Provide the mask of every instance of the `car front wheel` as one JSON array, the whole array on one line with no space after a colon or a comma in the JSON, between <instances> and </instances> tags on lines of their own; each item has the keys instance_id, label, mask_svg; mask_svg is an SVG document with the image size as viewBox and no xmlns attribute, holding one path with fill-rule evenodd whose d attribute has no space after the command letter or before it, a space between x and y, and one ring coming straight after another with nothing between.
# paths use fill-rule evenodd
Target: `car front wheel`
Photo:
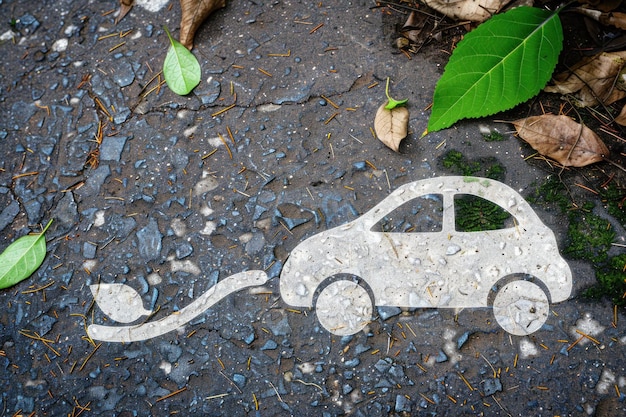
<instances>
[{"instance_id":1,"label":"car front wheel","mask_svg":"<svg viewBox=\"0 0 626 417\"><path fill-rule=\"evenodd\" d=\"M366 289L357 283L350 280L341 280L333 282L327 286L320 292L315 306L318 319L322 326L332 333L341 336L352 335L362 330L371 321L373 309L371 299Z\"/></svg>"},{"instance_id":2,"label":"car front wheel","mask_svg":"<svg viewBox=\"0 0 626 417\"><path fill-rule=\"evenodd\" d=\"M541 287L529 281L523 280L517 280L508 283L501 288L497 293L493 302L493 312L496 320L501 327L506 331L514 335L522 336L530 334L540 329L547 319L549 311L549 303L547 295Z\"/></svg>"}]
</instances>

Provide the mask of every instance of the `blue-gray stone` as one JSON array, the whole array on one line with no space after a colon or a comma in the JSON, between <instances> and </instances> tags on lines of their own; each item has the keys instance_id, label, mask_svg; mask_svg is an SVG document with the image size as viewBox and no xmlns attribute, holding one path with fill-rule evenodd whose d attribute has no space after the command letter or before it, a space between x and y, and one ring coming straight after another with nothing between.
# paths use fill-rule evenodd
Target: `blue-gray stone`
<instances>
[{"instance_id":1,"label":"blue-gray stone","mask_svg":"<svg viewBox=\"0 0 626 417\"><path fill-rule=\"evenodd\" d=\"M357 366L360 364L360 360L358 358L354 358L349 360L344 363L346 367L352 367L352 368Z\"/></svg>"},{"instance_id":2,"label":"blue-gray stone","mask_svg":"<svg viewBox=\"0 0 626 417\"><path fill-rule=\"evenodd\" d=\"M19 203L11 197L11 201L8 206L5 207L0 214L0 231L4 229L7 225L11 224L19 212ZM70 192L66 194L71 194Z\"/></svg>"},{"instance_id":3,"label":"blue-gray stone","mask_svg":"<svg viewBox=\"0 0 626 417\"><path fill-rule=\"evenodd\" d=\"M30 324L34 329L40 336L44 336L51 330L53 325L57 322L56 318L50 316L43 314L37 318Z\"/></svg>"},{"instance_id":4,"label":"blue-gray stone","mask_svg":"<svg viewBox=\"0 0 626 417\"><path fill-rule=\"evenodd\" d=\"M177 259L182 259L189 256L193 253L193 247L189 242L184 242L179 244L176 247L176 255Z\"/></svg>"},{"instance_id":5,"label":"blue-gray stone","mask_svg":"<svg viewBox=\"0 0 626 417\"><path fill-rule=\"evenodd\" d=\"M83 245L83 257L87 259L94 259L96 256L97 246L94 244L90 242L84 242Z\"/></svg>"},{"instance_id":6,"label":"blue-gray stone","mask_svg":"<svg viewBox=\"0 0 626 417\"><path fill-rule=\"evenodd\" d=\"M395 405L395 411L400 413L401 412L407 412L407 413L411 411L411 402L403 395L399 394L396 396Z\"/></svg>"},{"instance_id":7,"label":"blue-gray stone","mask_svg":"<svg viewBox=\"0 0 626 417\"><path fill-rule=\"evenodd\" d=\"M391 368L392 364L392 363L391 359L387 358L383 359L380 359L374 366L379 372L384 374L385 373Z\"/></svg>"},{"instance_id":8,"label":"blue-gray stone","mask_svg":"<svg viewBox=\"0 0 626 417\"><path fill-rule=\"evenodd\" d=\"M457 345L458 349L462 349L460 348L468 341L470 333L468 332L464 332L457 340Z\"/></svg>"},{"instance_id":9,"label":"blue-gray stone","mask_svg":"<svg viewBox=\"0 0 626 417\"><path fill-rule=\"evenodd\" d=\"M344 384L342 388L343 395L347 395L351 392L353 391L353 387L348 384Z\"/></svg>"},{"instance_id":10,"label":"blue-gray stone","mask_svg":"<svg viewBox=\"0 0 626 417\"><path fill-rule=\"evenodd\" d=\"M232 378L234 383L241 389L242 389L245 387L247 380L245 376L241 374L235 373Z\"/></svg>"},{"instance_id":11,"label":"blue-gray stone","mask_svg":"<svg viewBox=\"0 0 626 417\"><path fill-rule=\"evenodd\" d=\"M403 368L399 365L394 365L389 369L389 373L393 376L398 379L403 378L405 375Z\"/></svg>"},{"instance_id":12,"label":"blue-gray stone","mask_svg":"<svg viewBox=\"0 0 626 417\"><path fill-rule=\"evenodd\" d=\"M483 392L485 396L489 396L501 391L502 391L502 385L499 378L490 378L483 381Z\"/></svg>"},{"instance_id":13,"label":"blue-gray stone","mask_svg":"<svg viewBox=\"0 0 626 417\"><path fill-rule=\"evenodd\" d=\"M436 362L439 363L446 362L448 359L447 355L442 351L440 350L436 358L435 359Z\"/></svg>"},{"instance_id":14,"label":"blue-gray stone","mask_svg":"<svg viewBox=\"0 0 626 417\"><path fill-rule=\"evenodd\" d=\"M121 157L122 152L128 138L123 136L112 136L103 138L102 142L100 146L100 160L109 161L115 161L119 162Z\"/></svg>"},{"instance_id":15,"label":"blue-gray stone","mask_svg":"<svg viewBox=\"0 0 626 417\"><path fill-rule=\"evenodd\" d=\"M159 231L157 222L154 218L150 218L148 225L137 232L136 234L138 242L138 247L140 255L147 260L155 260L159 258L161 252L163 235Z\"/></svg>"},{"instance_id":16,"label":"blue-gray stone","mask_svg":"<svg viewBox=\"0 0 626 417\"><path fill-rule=\"evenodd\" d=\"M401 310L399 307L385 306L378 306L377 309L378 313L382 320L386 320L390 318L398 315L401 314Z\"/></svg>"},{"instance_id":17,"label":"blue-gray stone","mask_svg":"<svg viewBox=\"0 0 626 417\"><path fill-rule=\"evenodd\" d=\"M129 62L125 61L121 61L116 63L116 68L113 74L113 79L116 84L120 87L125 87L129 85L134 81L135 77L132 66Z\"/></svg>"},{"instance_id":18,"label":"blue-gray stone","mask_svg":"<svg viewBox=\"0 0 626 417\"><path fill-rule=\"evenodd\" d=\"M261 351L268 350L275 350L278 346L278 344L273 340L268 340L260 349Z\"/></svg>"},{"instance_id":19,"label":"blue-gray stone","mask_svg":"<svg viewBox=\"0 0 626 417\"><path fill-rule=\"evenodd\" d=\"M94 170L89 172L84 186L80 188L77 192L83 196L93 196L98 194L102 185L111 173L110 167L107 165L101 165Z\"/></svg>"},{"instance_id":20,"label":"blue-gray stone","mask_svg":"<svg viewBox=\"0 0 626 417\"><path fill-rule=\"evenodd\" d=\"M266 243L265 238L263 233L254 233L252 237L245 245L245 250L247 254L252 256L257 254L262 251Z\"/></svg>"}]
</instances>

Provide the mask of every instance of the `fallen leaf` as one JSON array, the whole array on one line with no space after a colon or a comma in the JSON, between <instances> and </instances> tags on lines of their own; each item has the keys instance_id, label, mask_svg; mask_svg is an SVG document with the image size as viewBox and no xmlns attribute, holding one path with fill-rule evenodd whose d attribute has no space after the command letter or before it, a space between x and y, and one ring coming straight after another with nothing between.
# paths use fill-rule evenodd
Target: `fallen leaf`
<instances>
[{"instance_id":1,"label":"fallen leaf","mask_svg":"<svg viewBox=\"0 0 626 417\"><path fill-rule=\"evenodd\" d=\"M118 24L119 20L120 22L132 8L132 7L134 0L120 0L120 7L119 11L118 16L115 21L115 24Z\"/></svg>"},{"instance_id":2,"label":"fallen leaf","mask_svg":"<svg viewBox=\"0 0 626 417\"><path fill-rule=\"evenodd\" d=\"M599 137L589 128L578 123L566 115L540 115L517 120L512 122L521 138L527 142L539 153L555 160L564 166L582 167L602 160L609 154L609 150Z\"/></svg>"},{"instance_id":3,"label":"fallen leaf","mask_svg":"<svg viewBox=\"0 0 626 417\"><path fill-rule=\"evenodd\" d=\"M386 103L379 107L374 120L374 128L377 136L386 146L398 153L400 143L407 135L409 115L409 110L405 107L396 107L390 110L386 108Z\"/></svg>"},{"instance_id":4,"label":"fallen leaf","mask_svg":"<svg viewBox=\"0 0 626 417\"><path fill-rule=\"evenodd\" d=\"M172 37L167 28L164 28L171 44L163 64L163 74L169 88L175 93L182 96L186 95L199 84L201 76L201 68L195 56L186 48Z\"/></svg>"},{"instance_id":5,"label":"fallen leaf","mask_svg":"<svg viewBox=\"0 0 626 417\"><path fill-rule=\"evenodd\" d=\"M457 20L468 20L476 22L483 22L502 9L507 4L512 0L423 0L426 5L451 18Z\"/></svg>"},{"instance_id":6,"label":"fallen leaf","mask_svg":"<svg viewBox=\"0 0 626 417\"><path fill-rule=\"evenodd\" d=\"M554 85L546 87L544 91L552 93L570 94L578 92L578 105L584 107L596 105L601 102L606 106L626 96L626 92L616 87L616 80L626 61L626 51L619 52L601 53L584 59L574 66L571 70L560 74L554 77Z\"/></svg>"},{"instance_id":7,"label":"fallen leaf","mask_svg":"<svg viewBox=\"0 0 626 417\"><path fill-rule=\"evenodd\" d=\"M42 232L38 234L22 236L7 247L0 255L0 289L8 288L22 281L27 278L38 269L45 257L46 253L46 244L45 233L53 221L51 219Z\"/></svg>"},{"instance_id":8,"label":"fallen leaf","mask_svg":"<svg viewBox=\"0 0 626 417\"><path fill-rule=\"evenodd\" d=\"M215 10L225 7L226 3L226 0L180 0L182 14L180 26L180 41L187 49L191 50L193 47L193 41L197 30L206 18Z\"/></svg>"},{"instance_id":9,"label":"fallen leaf","mask_svg":"<svg viewBox=\"0 0 626 417\"><path fill-rule=\"evenodd\" d=\"M119 283L103 283L99 284L90 285L90 289L97 304L104 313L112 319L121 323L129 323L135 321L144 316L152 314L152 311L145 309L140 294L131 287L127 285Z\"/></svg>"},{"instance_id":10,"label":"fallen leaf","mask_svg":"<svg viewBox=\"0 0 626 417\"><path fill-rule=\"evenodd\" d=\"M409 99L397 100L391 97L389 93L389 87L390 79L387 78L385 93L387 98L387 102L379 107L374 120L374 127L377 137L387 146L396 152L399 152L399 144L407 135L409 115L409 110L404 106Z\"/></svg>"}]
</instances>

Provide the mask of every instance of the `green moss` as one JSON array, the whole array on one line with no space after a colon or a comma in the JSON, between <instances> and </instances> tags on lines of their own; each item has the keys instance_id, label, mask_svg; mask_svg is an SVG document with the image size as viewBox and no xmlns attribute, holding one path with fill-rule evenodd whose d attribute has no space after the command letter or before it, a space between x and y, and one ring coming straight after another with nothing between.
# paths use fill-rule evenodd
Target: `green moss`
<instances>
[{"instance_id":1,"label":"green moss","mask_svg":"<svg viewBox=\"0 0 626 417\"><path fill-rule=\"evenodd\" d=\"M488 134L483 134L483 138L488 142L501 141L503 141L507 139L500 133L496 131L492 131Z\"/></svg>"},{"instance_id":2,"label":"green moss","mask_svg":"<svg viewBox=\"0 0 626 417\"><path fill-rule=\"evenodd\" d=\"M456 150L451 150L442 156L441 163L443 167L458 175L471 176L481 176L496 180L503 180L505 175L506 169L502 165L498 163L497 159L492 157L475 160L469 160L460 152Z\"/></svg>"},{"instance_id":3,"label":"green moss","mask_svg":"<svg viewBox=\"0 0 626 417\"><path fill-rule=\"evenodd\" d=\"M565 187L558 178L557 176L549 176L545 182L535 187L535 191L526 198L529 203L546 206L550 206L556 204L559 209L563 212L566 212L572 205L570 200L567 195Z\"/></svg>"},{"instance_id":4,"label":"green moss","mask_svg":"<svg viewBox=\"0 0 626 417\"><path fill-rule=\"evenodd\" d=\"M556 205L569 222L566 246L563 252L571 258L583 260L591 263L595 271L597 283L583 292L585 296L595 298L607 297L619 305L626 305L624 294L626 290L626 273L624 269L626 262L626 254L610 258L608 254L616 235L614 228L608 220L592 213L594 206L589 200L576 210L572 210L573 205L565 187L556 176L551 176L543 183L537 186L534 192L526 199L531 203L548 207ZM624 198L624 190L610 185L606 190L601 192L601 198L609 213L624 225L626 219L626 215L621 205Z\"/></svg>"},{"instance_id":5,"label":"green moss","mask_svg":"<svg viewBox=\"0 0 626 417\"><path fill-rule=\"evenodd\" d=\"M599 266L606 262L607 258L607 253L611 245L615 238L615 232L611 224L605 219L599 216L581 211L572 212L569 217L568 242L565 253L576 259L580 259L592 262L595 266Z\"/></svg>"},{"instance_id":6,"label":"green moss","mask_svg":"<svg viewBox=\"0 0 626 417\"><path fill-rule=\"evenodd\" d=\"M620 223L626 229L626 211L624 208L624 204L626 204L626 190L617 186L612 181L607 188L601 191L601 200L607 209L608 213L615 217Z\"/></svg>"},{"instance_id":7,"label":"green moss","mask_svg":"<svg viewBox=\"0 0 626 417\"><path fill-rule=\"evenodd\" d=\"M492 230L496 230L504 228L507 220L511 219L511 214L496 204L474 195L459 195L455 197L455 228L457 231L468 232Z\"/></svg>"},{"instance_id":8,"label":"green moss","mask_svg":"<svg viewBox=\"0 0 626 417\"><path fill-rule=\"evenodd\" d=\"M602 269L597 270L596 275L598 283L585 291L585 295L592 298L600 298L604 296L610 297L614 304L621 306L626 305L626 254L622 254L611 258Z\"/></svg>"}]
</instances>

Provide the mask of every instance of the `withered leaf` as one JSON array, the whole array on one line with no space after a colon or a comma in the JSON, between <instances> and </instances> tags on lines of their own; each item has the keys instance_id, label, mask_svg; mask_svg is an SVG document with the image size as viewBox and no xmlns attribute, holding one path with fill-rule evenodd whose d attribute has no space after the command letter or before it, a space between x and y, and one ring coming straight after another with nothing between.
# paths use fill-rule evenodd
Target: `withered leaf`
<instances>
[{"instance_id":1,"label":"withered leaf","mask_svg":"<svg viewBox=\"0 0 626 417\"><path fill-rule=\"evenodd\" d=\"M626 61L626 51L602 53L584 59L574 66L571 71L564 72L554 77L554 85L545 88L545 92L568 94L578 92L578 103L581 107L592 106L601 103L608 105L626 96L626 92L616 87L616 80Z\"/></svg>"},{"instance_id":2,"label":"withered leaf","mask_svg":"<svg viewBox=\"0 0 626 417\"><path fill-rule=\"evenodd\" d=\"M527 142L539 153L555 160L564 166L582 167L602 160L609 154L609 150L599 137L589 128L578 123L566 115L540 115L517 120L512 122L521 138Z\"/></svg>"},{"instance_id":3,"label":"withered leaf","mask_svg":"<svg viewBox=\"0 0 626 417\"><path fill-rule=\"evenodd\" d=\"M182 14L180 28L180 41L187 49L191 50L193 47L193 41L197 30L206 18L213 12L218 9L225 7L226 3L226 0L180 0Z\"/></svg>"},{"instance_id":4,"label":"withered leaf","mask_svg":"<svg viewBox=\"0 0 626 417\"><path fill-rule=\"evenodd\" d=\"M123 19L128 12L132 9L132 7L134 0L120 0L120 7L118 16L115 21L115 25L116 24Z\"/></svg>"},{"instance_id":5,"label":"withered leaf","mask_svg":"<svg viewBox=\"0 0 626 417\"><path fill-rule=\"evenodd\" d=\"M483 22L502 9L507 4L512 0L423 0L426 5L451 18L457 20L468 20L476 22Z\"/></svg>"},{"instance_id":6,"label":"withered leaf","mask_svg":"<svg viewBox=\"0 0 626 417\"><path fill-rule=\"evenodd\" d=\"M400 106L389 109L385 107L387 102L379 107L374 120L374 127L377 137L388 147L398 153L400 143L407 135L409 116L409 112L407 108L403 106Z\"/></svg>"}]
</instances>

